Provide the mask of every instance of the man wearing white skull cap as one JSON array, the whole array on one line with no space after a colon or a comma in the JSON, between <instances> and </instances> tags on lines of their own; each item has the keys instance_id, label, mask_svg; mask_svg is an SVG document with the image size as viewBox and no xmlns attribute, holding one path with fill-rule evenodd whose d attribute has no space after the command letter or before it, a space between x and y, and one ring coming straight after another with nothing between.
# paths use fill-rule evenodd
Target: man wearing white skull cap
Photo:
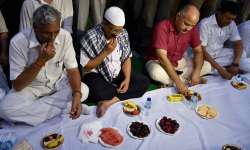
<instances>
[{"instance_id":1,"label":"man wearing white skull cap","mask_svg":"<svg viewBox=\"0 0 250 150\"><path fill-rule=\"evenodd\" d=\"M125 16L123 10L118 7L110 7L106 12L105 11L104 18L112 24L116 26L124 26L125 24Z\"/></svg>"},{"instance_id":2,"label":"man wearing white skull cap","mask_svg":"<svg viewBox=\"0 0 250 150\"><path fill-rule=\"evenodd\" d=\"M80 64L82 65L84 77L83 78L84 82L89 86L90 92L89 98L93 100L98 103L96 114L99 118L104 115L109 106L119 101L142 96L146 92L149 82L148 78L140 74L136 74L131 72L131 59L132 55L127 31L123 27L125 23L125 17L124 13L120 8L116 7L110 7L105 11L103 22L100 24L95 26L86 33L83 37L80 42L80 48L81 52L80 59Z\"/></svg>"}]
</instances>

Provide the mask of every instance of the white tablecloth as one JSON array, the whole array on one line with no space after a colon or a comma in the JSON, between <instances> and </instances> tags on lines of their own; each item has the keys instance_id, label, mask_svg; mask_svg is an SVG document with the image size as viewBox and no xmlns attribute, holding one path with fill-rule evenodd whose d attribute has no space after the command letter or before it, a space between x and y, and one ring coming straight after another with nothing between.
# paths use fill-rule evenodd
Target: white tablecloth
<instances>
[{"instance_id":1,"label":"white tablecloth","mask_svg":"<svg viewBox=\"0 0 250 150\"><path fill-rule=\"evenodd\" d=\"M111 149L102 146L101 144L85 143L81 143L77 136L80 129L80 125L85 122L89 122L97 120L101 121L103 127L114 127L118 128L123 132L124 138L124 143L115 149L126 150L208 150L220 150L223 144L235 144L240 146L245 150L250 150L250 86L245 90L239 90L235 89L230 85L230 81L223 80L219 77L208 77L208 83L203 85L198 85L190 88L193 90L201 93L203 99L197 104L208 104L215 107L219 113L215 119L208 120L200 118L197 114L182 103L171 103L167 101L166 96L174 92L174 88L164 88L148 92L143 97L134 99L142 107L148 96L152 98L152 107L149 116L142 115L134 117L130 117L124 114L122 110L122 103L118 103L114 105L106 112L105 116L99 119L95 117L95 107L91 107L91 115L82 115L78 120L72 120L65 116L55 118L36 127L31 127L23 125L16 125L0 130L0 132L7 130L14 130L17 135L18 141L24 138L28 140L35 150L40 150L42 149L40 145L41 138L51 132L55 132L63 134L65 138L65 142L60 150L94 150ZM132 139L128 134L126 130L128 123L136 120L141 120L147 122L151 127L151 134L143 140ZM164 115L175 119L179 122L180 127L176 134L172 136L166 135L158 131L155 125L155 120ZM246 76L250 79L250 73Z\"/></svg>"}]
</instances>

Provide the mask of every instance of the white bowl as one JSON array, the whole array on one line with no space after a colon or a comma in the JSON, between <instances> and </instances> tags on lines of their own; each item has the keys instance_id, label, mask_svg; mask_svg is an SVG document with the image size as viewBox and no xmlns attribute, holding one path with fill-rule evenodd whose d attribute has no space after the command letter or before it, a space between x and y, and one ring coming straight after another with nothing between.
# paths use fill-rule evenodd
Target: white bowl
<instances>
[{"instance_id":1,"label":"white bowl","mask_svg":"<svg viewBox=\"0 0 250 150\"><path fill-rule=\"evenodd\" d=\"M208 119L206 120L210 119L214 119L218 117L219 113L215 108L209 105L205 104L200 104L202 105L197 105L196 110L195 108L195 113L196 111L197 115L204 119ZM214 108L216 110L217 114L215 117L211 118L209 118L200 114L198 111L198 108L202 106L205 106L203 105L210 107L210 108Z\"/></svg>"},{"instance_id":2,"label":"white bowl","mask_svg":"<svg viewBox=\"0 0 250 150\"><path fill-rule=\"evenodd\" d=\"M151 133L152 131L149 125L146 123L142 121L133 121L129 123L127 127L127 131L130 136L135 139L143 140L143 139L148 137ZM141 137L134 136L130 130L130 125L134 122L138 122L143 123L143 124L148 126L149 130L149 134L145 137L139 138Z\"/></svg>"},{"instance_id":3,"label":"white bowl","mask_svg":"<svg viewBox=\"0 0 250 150\"><path fill-rule=\"evenodd\" d=\"M161 132L167 135L171 135L172 136L176 134L178 131L179 133L180 127L181 127L179 122L177 120L178 125L179 123L179 128L175 131L176 132L172 134L170 133L165 132L160 126L159 124L160 120L164 117L160 117L162 118L157 119L155 123L156 124L156 128ZM169 118L169 117L168 116L168 118ZM172 119L172 118L171 117L171 119Z\"/></svg>"},{"instance_id":4,"label":"white bowl","mask_svg":"<svg viewBox=\"0 0 250 150\"><path fill-rule=\"evenodd\" d=\"M112 128L116 130L117 130L119 134L123 137L123 140L119 145L115 146L108 144L103 141L100 136L99 136L98 140L100 144L106 147L111 148L116 148L123 144L124 142L124 137L121 131L117 128Z\"/></svg>"}]
</instances>

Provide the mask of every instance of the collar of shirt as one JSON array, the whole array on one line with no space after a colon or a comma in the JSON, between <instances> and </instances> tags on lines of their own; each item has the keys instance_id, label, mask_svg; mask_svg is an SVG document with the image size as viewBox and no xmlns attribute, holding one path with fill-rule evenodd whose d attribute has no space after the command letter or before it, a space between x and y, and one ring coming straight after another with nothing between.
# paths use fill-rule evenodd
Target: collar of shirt
<instances>
[{"instance_id":1,"label":"collar of shirt","mask_svg":"<svg viewBox=\"0 0 250 150\"><path fill-rule=\"evenodd\" d=\"M42 4L46 4L49 5L49 3L48 3L43 0L38 0L38 2Z\"/></svg>"},{"instance_id":2,"label":"collar of shirt","mask_svg":"<svg viewBox=\"0 0 250 150\"><path fill-rule=\"evenodd\" d=\"M171 32L176 36L178 37L179 36L183 35L183 33L179 33L175 27L175 25L174 27L175 21L173 17L171 20L170 18L170 22L169 31ZM184 32L184 34L185 34L185 33Z\"/></svg>"},{"instance_id":3,"label":"collar of shirt","mask_svg":"<svg viewBox=\"0 0 250 150\"><path fill-rule=\"evenodd\" d=\"M214 14L210 17L210 19L211 17L210 22L211 25L215 25L215 26L220 28L220 27L217 22L216 15Z\"/></svg>"},{"instance_id":4,"label":"collar of shirt","mask_svg":"<svg viewBox=\"0 0 250 150\"><path fill-rule=\"evenodd\" d=\"M29 48L33 48L38 46L41 45L38 41L36 36L34 30L32 29L28 39L29 41ZM57 45L61 43L60 42L57 36L54 43Z\"/></svg>"},{"instance_id":5,"label":"collar of shirt","mask_svg":"<svg viewBox=\"0 0 250 150\"><path fill-rule=\"evenodd\" d=\"M214 14L210 16L210 25L213 25L218 28L223 29L228 27L232 24L233 20L229 25L221 27L219 26L216 18L216 14Z\"/></svg>"},{"instance_id":6,"label":"collar of shirt","mask_svg":"<svg viewBox=\"0 0 250 150\"><path fill-rule=\"evenodd\" d=\"M175 27L174 26L174 18L170 19L170 22L169 31L174 32L176 35L178 33Z\"/></svg>"}]
</instances>

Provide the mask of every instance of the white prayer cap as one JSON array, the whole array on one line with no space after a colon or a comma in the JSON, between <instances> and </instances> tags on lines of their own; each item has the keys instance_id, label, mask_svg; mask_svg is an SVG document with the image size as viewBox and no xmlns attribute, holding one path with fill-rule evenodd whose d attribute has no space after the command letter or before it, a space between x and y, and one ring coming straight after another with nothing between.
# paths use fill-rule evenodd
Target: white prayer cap
<instances>
[{"instance_id":1,"label":"white prayer cap","mask_svg":"<svg viewBox=\"0 0 250 150\"><path fill-rule=\"evenodd\" d=\"M123 10L118 7L112 7L108 8L105 12L104 17L106 19L112 24L116 26L124 26L125 22L125 16Z\"/></svg>"}]
</instances>

